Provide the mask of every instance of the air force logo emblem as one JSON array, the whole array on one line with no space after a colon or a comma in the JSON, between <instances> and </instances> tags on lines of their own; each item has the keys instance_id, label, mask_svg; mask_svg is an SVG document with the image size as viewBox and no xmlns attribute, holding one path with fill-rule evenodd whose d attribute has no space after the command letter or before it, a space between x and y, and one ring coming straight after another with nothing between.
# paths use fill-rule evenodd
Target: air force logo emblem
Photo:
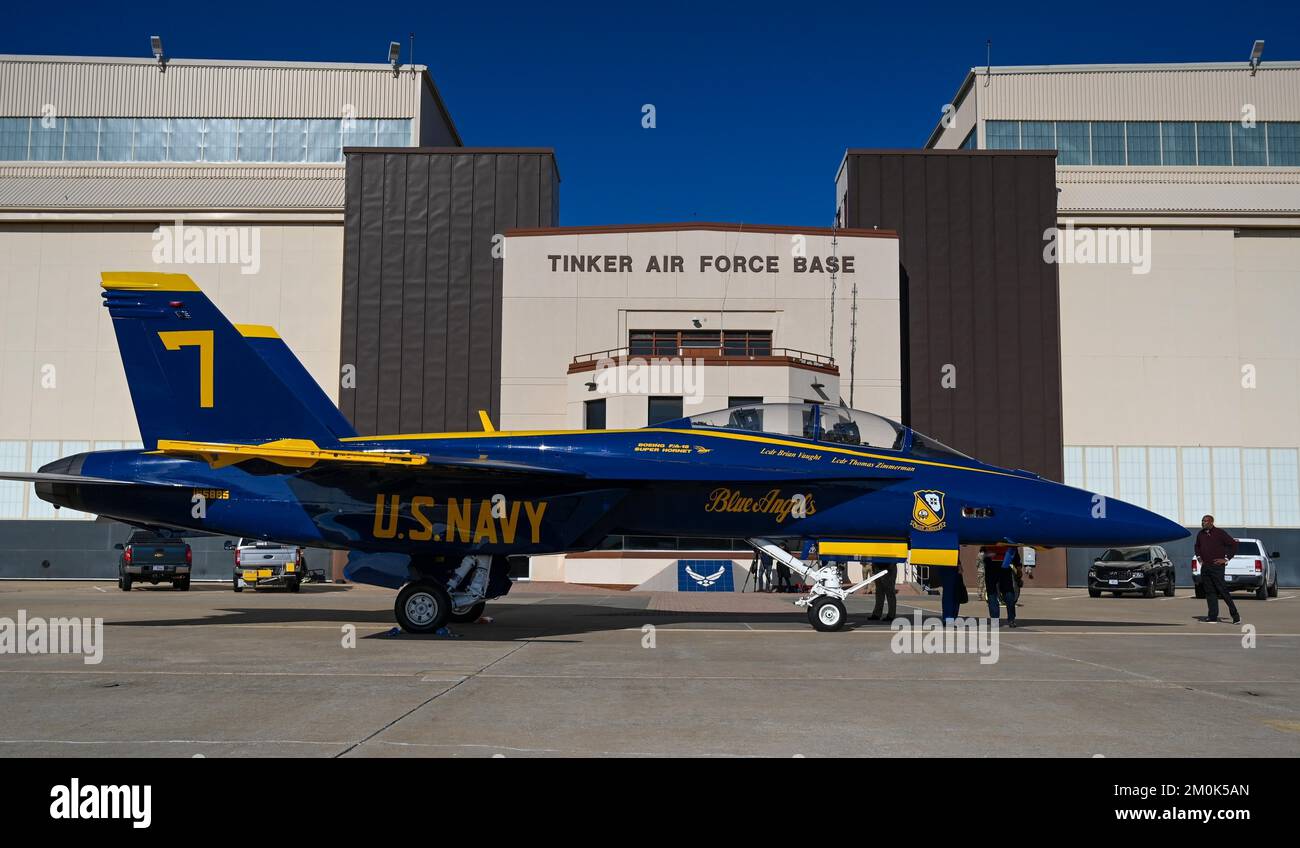
<instances>
[{"instance_id":1,"label":"air force logo emblem","mask_svg":"<svg viewBox=\"0 0 1300 848\"><path fill-rule=\"evenodd\" d=\"M919 490L914 493L914 502L911 525L915 529L919 531L937 531L943 529L946 524L946 517L944 505L944 493L936 490Z\"/></svg>"},{"instance_id":2,"label":"air force logo emblem","mask_svg":"<svg viewBox=\"0 0 1300 848\"><path fill-rule=\"evenodd\" d=\"M701 587L707 588L715 584L723 577L726 572L725 566L719 569L715 572L707 575L703 575L693 570L690 566L685 566L685 573Z\"/></svg>"}]
</instances>

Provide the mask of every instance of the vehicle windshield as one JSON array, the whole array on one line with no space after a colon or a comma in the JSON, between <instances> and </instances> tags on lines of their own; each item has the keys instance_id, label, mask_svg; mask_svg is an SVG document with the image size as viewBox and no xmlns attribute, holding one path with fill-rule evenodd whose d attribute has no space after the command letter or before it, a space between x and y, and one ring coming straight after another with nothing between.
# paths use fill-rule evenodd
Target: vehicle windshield
<instances>
[{"instance_id":1,"label":"vehicle windshield","mask_svg":"<svg viewBox=\"0 0 1300 848\"><path fill-rule=\"evenodd\" d=\"M910 432L913 454L926 457L971 459L965 455L882 416L871 413L828 404L802 403L764 403L737 406L689 417L691 427L706 428L721 428L801 438L830 443L899 451L903 449Z\"/></svg>"},{"instance_id":2,"label":"vehicle windshield","mask_svg":"<svg viewBox=\"0 0 1300 848\"><path fill-rule=\"evenodd\" d=\"M1101 560L1107 562L1150 562L1150 550L1147 548L1136 548L1134 549L1109 549L1103 553Z\"/></svg>"}]
</instances>

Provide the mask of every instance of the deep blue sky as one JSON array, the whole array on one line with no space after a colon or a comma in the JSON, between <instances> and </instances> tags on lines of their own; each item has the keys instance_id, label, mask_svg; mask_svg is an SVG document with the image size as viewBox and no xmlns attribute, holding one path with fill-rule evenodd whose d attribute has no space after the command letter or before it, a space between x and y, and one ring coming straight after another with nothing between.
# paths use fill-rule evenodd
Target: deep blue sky
<instances>
[{"instance_id":1,"label":"deep blue sky","mask_svg":"<svg viewBox=\"0 0 1300 848\"><path fill-rule=\"evenodd\" d=\"M969 68L985 62L985 39L993 39L993 64L1044 64L1177 61L1244 61L1255 37L1267 40L1265 60L1300 59L1300 16L1293 2L1005 4L996 2L847 4L842 8L816 2L717 6L702 2L600 3L402 2L163 3L17 3L5 9L0 53L149 56L148 35L161 34L172 57L383 62L389 40L407 41L407 33L416 32L415 61L428 65L467 145L554 146L561 171L561 222L568 225L704 220L827 226L833 216L833 177L846 147L920 147ZM641 106L656 105L658 128L641 129Z\"/></svg>"}]
</instances>

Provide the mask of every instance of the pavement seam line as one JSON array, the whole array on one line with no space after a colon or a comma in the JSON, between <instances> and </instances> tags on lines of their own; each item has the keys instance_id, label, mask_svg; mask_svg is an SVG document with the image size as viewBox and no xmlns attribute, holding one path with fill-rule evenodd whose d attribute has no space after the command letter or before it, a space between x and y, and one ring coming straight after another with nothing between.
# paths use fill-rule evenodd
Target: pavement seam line
<instances>
[{"instance_id":1,"label":"pavement seam line","mask_svg":"<svg viewBox=\"0 0 1300 848\"><path fill-rule=\"evenodd\" d=\"M520 650L529 643L523 642L505 654L489 663L471 675L466 676L449 687L437 693L351 745L334 756L335 759L340 758L364 744L386 730L392 727L405 718L416 712L440 697L452 691L467 681L476 677Z\"/></svg>"}]
</instances>

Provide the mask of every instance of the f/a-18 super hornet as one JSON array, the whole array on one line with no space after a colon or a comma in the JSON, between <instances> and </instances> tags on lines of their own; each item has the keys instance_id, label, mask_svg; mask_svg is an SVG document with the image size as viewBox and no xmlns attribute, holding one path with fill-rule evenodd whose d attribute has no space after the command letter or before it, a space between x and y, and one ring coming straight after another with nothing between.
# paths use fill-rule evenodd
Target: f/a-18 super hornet
<instances>
[{"instance_id":1,"label":"f/a-18 super hornet","mask_svg":"<svg viewBox=\"0 0 1300 848\"><path fill-rule=\"evenodd\" d=\"M956 568L960 544L1108 547L1163 542L1188 535L1182 526L1146 510L1021 471L985 464L884 417L828 404L764 404L736 407L632 430L496 431L482 414L483 431L359 436L271 327L230 324L186 274L103 273L104 302L113 322L144 448L80 453L50 463L35 473L0 475L34 482L41 499L162 532L219 534L350 551L346 578L396 589L395 618L407 632L432 632L451 620L471 620L510 588L508 557L592 550L612 535L741 538L799 571L810 590L796 601L819 630L837 630L846 620L843 599L868 581L845 589L835 555ZM822 559L808 562L788 552L815 541Z\"/></svg>"}]
</instances>

